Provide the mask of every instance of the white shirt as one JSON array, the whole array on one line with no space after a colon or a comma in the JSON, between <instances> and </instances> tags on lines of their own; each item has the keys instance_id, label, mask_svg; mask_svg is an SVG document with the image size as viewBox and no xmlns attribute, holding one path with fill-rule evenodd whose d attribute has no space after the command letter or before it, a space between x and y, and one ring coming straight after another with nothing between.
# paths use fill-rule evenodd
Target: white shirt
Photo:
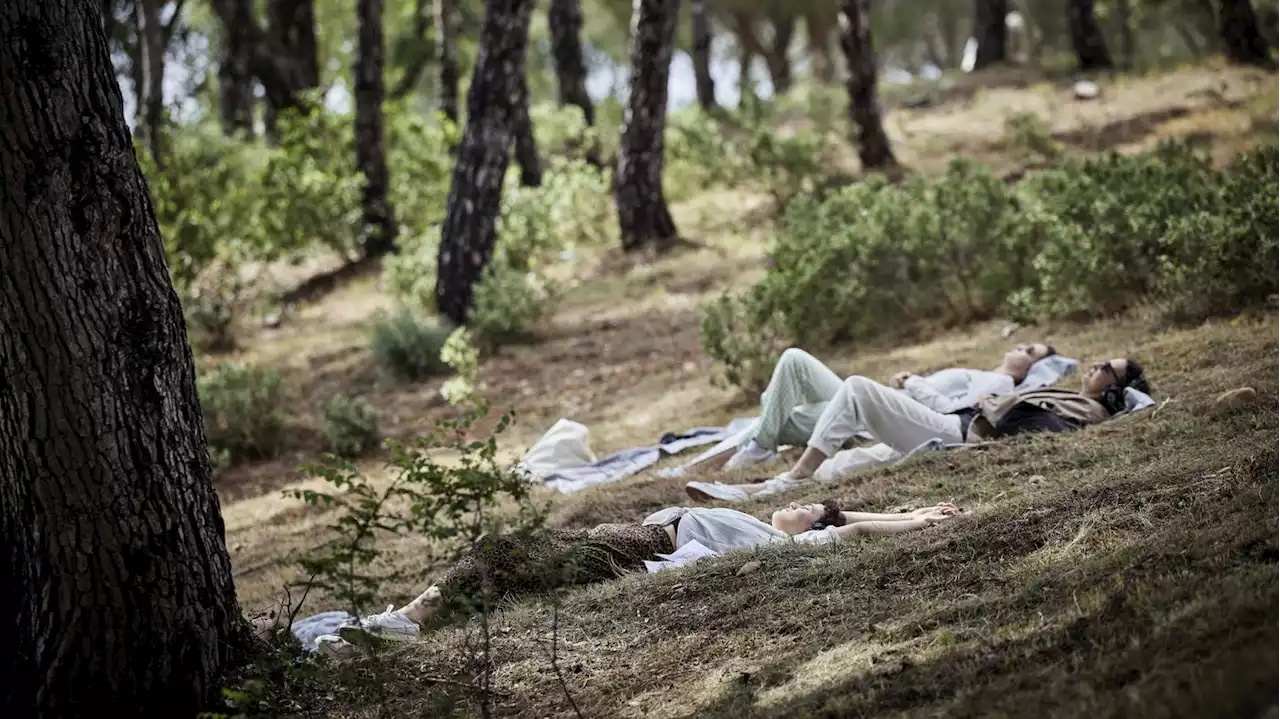
<instances>
[{"instance_id":1,"label":"white shirt","mask_svg":"<svg viewBox=\"0 0 1280 719\"><path fill-rule=\"evenodd\" d=\"M653 513L643 521L644 525L666 526L679 519L676 529L676 549L695 541L719 554L734 549L749 548L776 541L791 541L814 544L824 544L839 541L839 535L831 528L809 531L795 535L789 535L745 513L727 508L692 508L672 507Z\"/></svg>"},{"instance_id":2,"label":"white shirt","mask_svg":"<svg viewBox=\"0 0 1280 719\"><path fill-rule=\"evenodd\" d=\"M927 377L912 376L907 379L903 388L912 398L937 412L945 414L974 405L983 398L993 395L1005 395L1014 393L1014 382L1010 376L995 372L961 368L944 369Z\"/></svg>"}]
</instances>

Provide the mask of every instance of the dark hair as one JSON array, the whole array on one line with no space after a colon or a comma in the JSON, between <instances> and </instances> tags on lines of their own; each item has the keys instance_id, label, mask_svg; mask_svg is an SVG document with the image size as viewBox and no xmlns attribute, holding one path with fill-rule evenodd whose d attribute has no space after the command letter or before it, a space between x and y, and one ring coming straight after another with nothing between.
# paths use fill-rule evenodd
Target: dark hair
<instances>
[{"instance_id":1,"label":"dark hair","mask_svg":"<svg viewBox=\"0 0 1280 719\"><path fill-rule=\"evenodd\" d=\"M1048 357L1057 355L1057 350L1051 345L1045 344L1046 352L1045 357Z\"/></svg>"},{"instance_id":2,"label":"dark hair","mask_svg":"<svg viewBox=\"0 0 1280 719\"><path fill-rule=\"evenodd\" d=\"M1109 413L1113 415L1125 409L1124 390L1130 387L1145 394L1150 394L1152 390L1146 378L1144 369L1136 360L1124 358L1126 365L1126 374L1110 387L1103 391L1101 399L1102 403Z\"/></svg>"},{"instance_id":3,"label":"dark hair","mask_svg":"<svg viewBox=\"0 0 1280 719\"><path fill-rule=\"evenodd\" d=\"M835 502L828 500L822 503L824 510L822 516L812 525L811 529L816 530L820 530L829 527L837 527L845 525L847 521L840 508Z\"/></svg>"}]
</instances>

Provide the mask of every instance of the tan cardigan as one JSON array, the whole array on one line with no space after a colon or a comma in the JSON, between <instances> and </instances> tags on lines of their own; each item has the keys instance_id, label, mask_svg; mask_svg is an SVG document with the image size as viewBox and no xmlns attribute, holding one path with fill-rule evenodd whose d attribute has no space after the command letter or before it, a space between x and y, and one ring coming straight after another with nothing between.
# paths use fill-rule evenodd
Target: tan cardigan
<instances>
[{"instance_id":1,"label":"tan cardigan","mask_svg":"<svg viewBox=\"0 0 1280 719\"><path fill-rule=\"evenodd\" d=\"M978 415L974 417L967 434L967 441L974 442L993 438L996 426L1013 407L1023 402L1043 408L1067 420L1084 425L1096 424L1109 419L1111 415L1101 403L1076 391L1050 387L1030 390L1015 394L988 398L977 405Z\"/></svg>"}]
</instances>

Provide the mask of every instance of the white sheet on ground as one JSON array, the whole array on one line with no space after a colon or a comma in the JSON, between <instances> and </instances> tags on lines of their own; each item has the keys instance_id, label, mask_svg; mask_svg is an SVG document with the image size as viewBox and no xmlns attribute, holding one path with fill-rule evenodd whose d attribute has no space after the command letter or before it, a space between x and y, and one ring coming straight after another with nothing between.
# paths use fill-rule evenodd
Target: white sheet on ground
<instances>
[{"instance_id":1,"label":"white sheet on ground","mask_svg":"<svg viewBox=\"0 0 1280 719\"><path fill-rule=\"evenodd\" d=\"M543 435L534 444L524 455L515 468L517 472L541 479L562 470L587 466L598 460L588 445L589 430L586 426L574 421L561 418Z\"/></svg>"},{"instance_id":2,"label":"white sheet on ground","mask_svg":"<svg viewBox=\"0 0 1280 719\"><path fill-rule=\"evenodd\" d=\"M314 640L321 635L336 634L340 627L350 622L355 621L355 617L344 611L327 611L297 620L291 626L291 631L296 636L304 650L312 652L318 651Z\"/></svg>"},{"instance_id":3,"label":"white sheet on ground","mask_svg":"<svg viewBox=\"0 0 1280 719\"><path fill-rule=\"evenodd\" d=\"M715 551L696 541L690 541L669 554L656 554L662 559L658 561L645 560L644 564L649 573L653 573L682 566L706 557L718 556Z\"/></svg>"}]
</instances>

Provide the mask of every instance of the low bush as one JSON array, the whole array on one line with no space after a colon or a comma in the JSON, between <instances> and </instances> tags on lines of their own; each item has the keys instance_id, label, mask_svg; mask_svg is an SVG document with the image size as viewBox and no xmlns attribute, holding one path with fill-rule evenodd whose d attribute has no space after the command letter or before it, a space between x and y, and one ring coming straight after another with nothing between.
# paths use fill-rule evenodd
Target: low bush
<instances>
[{"instance_id":1,"label":"low bush","mask_svg":"<svg viewBox=\"0 0 1280 719\"><path fill-rule=\"evenodd\" d=\"M198 393L203 414L205 432L211 455L221 467L243 460L268 458L278 453L284 446L286 422L280 409L283 398L281 378L277 371L238 364L223 364L198 379Z\"/></svg>"},{"instance_id":2,"label":"low bush","mask_svg":"<svg viewBox=\"0 0 1280 719\"><path fill-rule=\"evenodd\" d=\"M339 395L334 397L323 403L321 408L326 421L325 436L330 451L336 455L347 458L359 457L377 446L380 438L378 423L379 415L377 410L365 400L358 398L351 398Z\"/></svg>"},{"instance_id":3,"label":"low bush","mask_svg":"<svg viewBox=\"0 0 1280 719\"><path fill-rule=\"evenodd\" d=\"M448 367L441 359L441 351L451 331L450 327L438 323L422 321L410 310L402 310L389 317L379 319L373 327L372 350L375 362L380 369L393 378L401 380L413 381L448 373Z\"/></svg>"}]
</instances>

